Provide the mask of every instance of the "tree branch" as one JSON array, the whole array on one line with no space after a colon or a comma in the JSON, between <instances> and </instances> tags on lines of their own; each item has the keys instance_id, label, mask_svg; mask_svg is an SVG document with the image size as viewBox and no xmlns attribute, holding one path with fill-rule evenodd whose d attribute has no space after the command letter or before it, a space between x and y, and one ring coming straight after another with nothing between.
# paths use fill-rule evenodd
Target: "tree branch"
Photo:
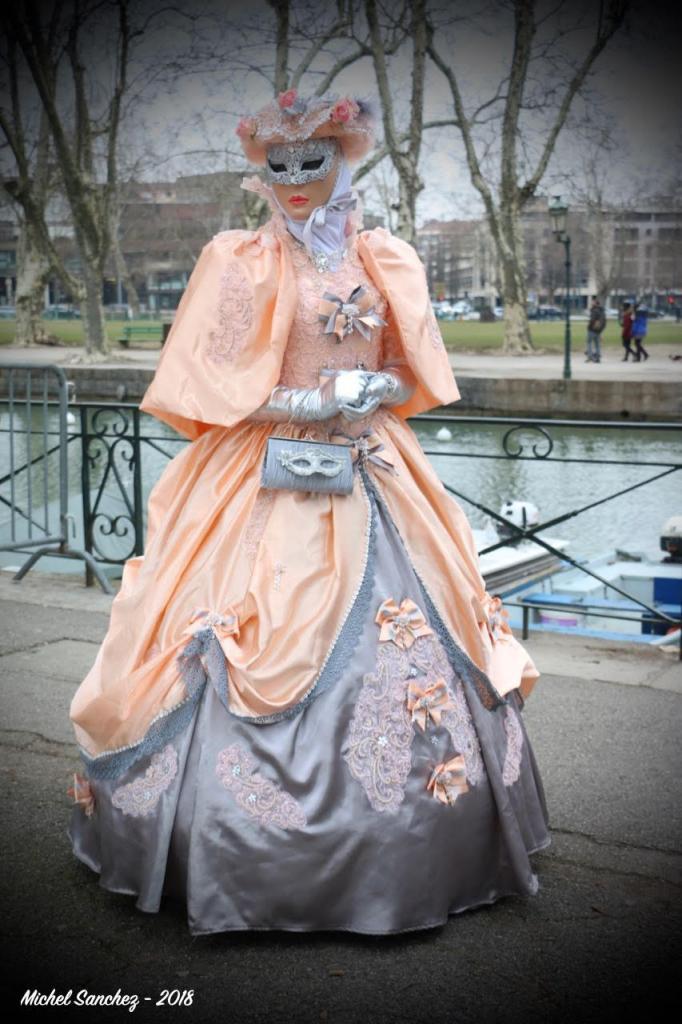
<instances>
[{"instance_id":1,"label":"tree branch","mask_svg":"<svg viewBox=\"0 0 682 1024\"><path fill-rule=\"evenodd\" d=\"M521 205L533 195L544 175L559 134L564 125L573 100L585 81L592 66L609 41L623 23L628 7L627 0L610 0L603 28L600 20L594 42L587 55L568 85L554 123L547 137L535 171L519 190Z\"/></svg>"}]
</instances>

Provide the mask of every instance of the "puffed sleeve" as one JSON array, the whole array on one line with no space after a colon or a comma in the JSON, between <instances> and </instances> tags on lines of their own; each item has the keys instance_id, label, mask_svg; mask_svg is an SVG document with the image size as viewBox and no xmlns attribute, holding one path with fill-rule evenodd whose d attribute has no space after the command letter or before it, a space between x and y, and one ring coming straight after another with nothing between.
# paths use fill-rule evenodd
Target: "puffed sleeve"
<instances>
[{"instance_id":1,"label":"puffed sleeve","mask_svg":"<svg viewBox=\"0 0 682 1024\"><path fill-rule=\"evenodd\" d=\"M292 269L280 259L279 245L257 232L235 230L220 233L204 246L182 297L153 378L140 403L140 409L167 423L192 441L214 425L233 426L261 405L277 385L294 311L295 282L290 280Z\"/></svg>"},{"instance_id":2,"label":"puffed sleeve","mask_svg":"<svg viewBox=\"0 0 682 1024\"><path fill-rule=\"evenodd\" d=\"M392 312L389 307L385 315L386 325L382 333L382 356L381 363L382 367L401 365L407 364L401 341L399 332Z\"/></svg>"},{"instance_id":3,"label":"puffed sleeve","mask_svg":"<svg viewBox=\"0 0 682 1024\"><path fill-rule=\"evenodd\" d=\"M395 359L404 358L418 381L411 397L400 405L392 406L392 411L405 418L457 401L461 397L431 304L424 268L414 248L381 227L358 235L358 251L368 272L388 303L391 316L387 320L384 360L388 360L388 352Z\"/></svg>"}]
</instances>

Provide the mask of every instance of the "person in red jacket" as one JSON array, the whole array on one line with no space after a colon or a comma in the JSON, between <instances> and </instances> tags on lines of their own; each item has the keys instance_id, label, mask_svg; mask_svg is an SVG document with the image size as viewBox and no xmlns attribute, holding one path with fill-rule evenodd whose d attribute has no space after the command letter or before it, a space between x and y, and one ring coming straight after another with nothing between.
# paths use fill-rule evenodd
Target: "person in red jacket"
<instances>
[{"instance_id":1,"label":"person in red jacket","mask_svg":"<svg viewBox=\"0 0 682 1024\"><path fill-rule=\"evenodd\" d=\"M621 333L622 343L625 349L625 354L622 361L628 361L629 355L636 356L636 354L630 343L632 338L632 329L634 318L632 304L628 302L624 302L622 307L621 324L622 329Z\"/></svg>"}]
</instances>

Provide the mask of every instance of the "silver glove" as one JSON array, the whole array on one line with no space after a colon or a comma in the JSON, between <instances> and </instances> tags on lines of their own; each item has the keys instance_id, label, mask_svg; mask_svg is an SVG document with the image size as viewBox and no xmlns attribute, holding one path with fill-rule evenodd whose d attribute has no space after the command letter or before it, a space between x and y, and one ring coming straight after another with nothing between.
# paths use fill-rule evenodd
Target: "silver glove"
<instances>
[{"instance_id":1,"label":"silver glove","mask_svg":"<svg viewBox=\"0 0 682 1024\"><path fill-rule=\"evenodd\" d=\"M312 388L294 388L278 385L272 390L268 400L244 419L256 422L272 422L303 423L326 420L334 417L344 410L362 402L364 387L371 374L367 371L357 369L348 371L340 371L334 376L329 376L320 386Z\"/></svg>"},{"instance_id":2,"label":"silver glove","mask_svg":"<svg viewBox=\"0 0 682 1024\"><path fill-rule=\"evenodd\" d=\"M411 369L407 363L401 364L386 364L382 370L373 374L365 389L365 397L379 397L380 405L393 406L401 404L409 399L416 389L416 379Z\"/></svg>"}]
</instances>

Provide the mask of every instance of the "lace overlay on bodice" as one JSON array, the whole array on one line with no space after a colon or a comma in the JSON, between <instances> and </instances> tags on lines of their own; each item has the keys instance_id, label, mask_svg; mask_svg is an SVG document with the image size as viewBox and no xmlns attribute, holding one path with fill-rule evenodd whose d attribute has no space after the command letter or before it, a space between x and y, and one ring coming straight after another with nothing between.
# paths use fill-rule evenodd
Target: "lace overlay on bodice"
<instances>
[{"instance_id":1,"label":"lace overlay on bodice","mask_svg":"<svg viewBox=\"0 0 682 1024\"><path fill-rule=\"evenodd\" d=\"M262 229L264 233L273 235L288 249L294 269L298 292L297 308L283 360L279 383L288 387L318 387L322 370L351 370L359 367L376 372L393 359L402 359L402 346L388 305L368 274L357 252L357 236L354 231L349 238L345 257L336 271L318 271L303 245L291 236L282 217L275 215ZM359 285L363 286L376 313L388 323L386 327L374 326L369 341L356 329L339 341L337 335L324 335L324 323L320 319L320 304L325 292L333 294L346 303L354 289ZM381 406L362 420L353 422L340 415L323 423L305 424L307 434L312 437L326 437L328 433L339 429L354 436L383 421L389 413L386 407Z\"/></svg>"}]
</instances>

